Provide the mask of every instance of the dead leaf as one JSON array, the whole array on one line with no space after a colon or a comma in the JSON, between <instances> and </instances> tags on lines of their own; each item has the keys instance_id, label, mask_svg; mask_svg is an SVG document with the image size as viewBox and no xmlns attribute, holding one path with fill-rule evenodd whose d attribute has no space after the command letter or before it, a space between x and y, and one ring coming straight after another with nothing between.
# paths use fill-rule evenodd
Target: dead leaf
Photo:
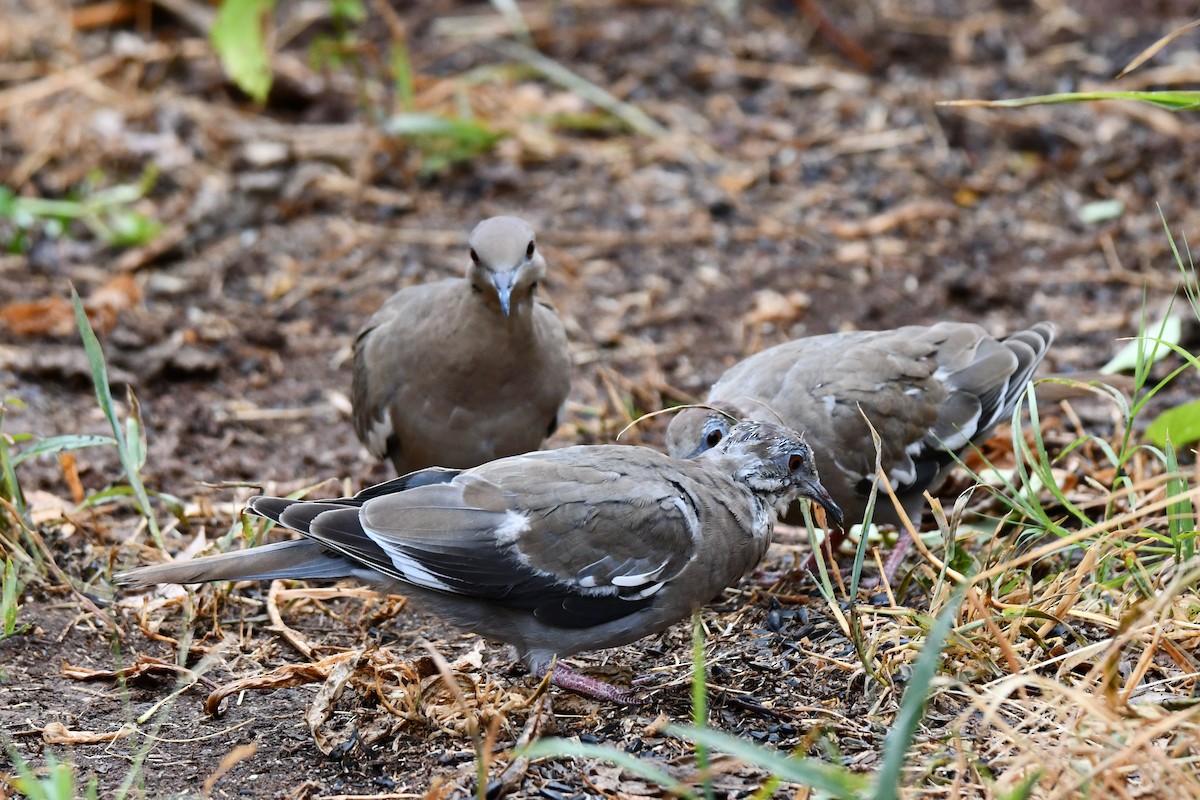
<instances>
[{"instance_id":1,"label":"dead leaf","mask_svg":"<svg viewBox=\"0 0 1200 800\"><path fill-rule=\"evenodd\" d=\"M42 525L64 519L66 511L72 506L69 502L49 492L42 490L30 490L25 492L25 497L32 522L36 525Z\"/></svg>"},{"instance_id":2,"label":"dead leaf","mask_svg":"<svg viewBox=\"0 0 1200 800\"><path fill-rule=\"evenodd\" d=\"M69 299L59 296L39 300L11 302L0 308L0 321L16 335L34 337L64 337L72 335L77 329L73 306ZM114 277L94 291L83 303L89 320L98 333L105 334L114 327L121 313L141 302L142 292L132 275L122 274Z\"/></svg>"},{"instance_id":3,"label":"dead leaf","mask_svg":"<svg viewBox=\"0 0 1200 800\"><path fill-rule=\"evenodd\" d=\"M219 712L220 702L227 696L249 689L272 689L293 687L326 680L336 664L359 655L355 652L343 652L326 658L314 663L285 665L267 673L237 680L216 688L205 701L205 712L215 717Z\"/></svg>"},{"instance_id":4,"label":"dead leaf","mask_svg":"<svg viewBox=\"0 0 1200 800\"><path fill-rule=\"evenodd\" d=\"M92 293L84 302L84 307L93 326L100 332L108 332L115 326L120 314L141 302L142 292L134 277L129 274L120 274L115 276Z\"/></svg>"},{"instance_id":5,"label":"dead leaf","mask_svg":"<svg viewBox=\"0 0 1200 800\"><path fill-rule=\"evenodd\" d=\"M74 332L76 327L73 310L70 302L61 297L54 297L41 300L12 302L0 308L0 319L16 336L41 336L64 337Z\"/></svg>"},{"instance_id":6,"label":"dead leaf","mask_svg":"<svg viewBox=\"0 0 1200 800\"><path fill-rule=\"evenodd\" d=\"M66 677L77 680L110 680L121 678L128 681L151 675L171 675L188 676L210 687L216 686L213 682L185 667L145 655L139 655L135 663L125 668L114 670L99 670L71 665L64 661L62 667L62 674Z\"/></svg>"},{"instance_id":7,"label":"dead leaf","mask_svg":"<svg viewBox=\"0 0 1200 800\"><path fill-rule=\"evenodd\" d=\"M48 744L65 744L69 745L82 744L89 744L115 741L128 737L134 730L133 725L125 725L116 731L103 733L70 730L60 722L49 722L43 729L42 738Z\"/></svg>"},{"instance_id":8,"label":"dead leaf","mask_svg":"<svg viewBox=\"0 0 1200 800\"><path fill-rule=\"evenodd\" d=\"M746 315L745 322L752 327L765 323L786 324L796 321L811 304L811 298L804 292L794 291L786 295L776 291L764 289L754 293L754 308Z\"/></svg>"},{"instance_id":9,"label":"dead leaf","mask_svg":"<svg viewBox=\"0 0 1200 800\"><path fill-rule=\"evenodd\" d=\"M729 170L718 175L714 182L731 197L738 197L757 182L760 176L760 169L741 169L739 170Z\"/></svg>"},{"instance_id":10,"label":"dead leaf","mask_svg":"<svg viewBox=\"0 0 1200 800\"><path fill-rule=\"evenodd\" d=\"M324 755L329 755L336 750L340 752L358 738L358 732L353 717L343 720L341 727L327 728L326 724L333 715L337 701L341 698L347 683L358 669L363 651L357 651L349 658L336 665L330 672L323 685L314 698L306 714L305 718L317 746Z\"/></svg>"}]
</instances>

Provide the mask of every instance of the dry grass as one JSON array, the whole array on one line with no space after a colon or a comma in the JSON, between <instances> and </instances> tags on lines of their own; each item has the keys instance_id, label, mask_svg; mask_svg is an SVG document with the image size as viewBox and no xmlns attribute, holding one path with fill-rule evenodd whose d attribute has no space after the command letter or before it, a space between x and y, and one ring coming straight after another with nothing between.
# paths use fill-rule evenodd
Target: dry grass
<instances>
[{"instance_id":1,"label":"dry grass","mask_svg":"<svg viewBox=\"0 0 1200 800\"><path fill-rule=\"evenodd\" d=\"M232 449L245 454L218 479L264 481L277 462L289 480L266 491L344 493L351 487L311 486L313 475L372 474L354 447L338 445L346 398L329 388L353 333L321 321L359 319L396 285L441 276L462 243L461 228L481 207L472 170L427 184L428 146L389 137L370 120L397 112L382 54L396 43L427 46L426 64L462 58L471 68L417 71L407 110L451 119L468 107L487 129L506 133L477 171L498 207L532 180L555 270L548 291L567 317L579 372L559 444L610 440L643 412L690 399L730 359L820 326L865 325L894 306L906 322L946 312L938 269L976 256L971 238L1025 242L1027 250L986 249L987 259L1030 295L1084 286L1057 306L1032 298L1030 314L1056 309L1074 330L1051 355L1071 367L1101 360L1088 349L1126 330L1144 286L1163 298L1179 281L1149 268L1168 251L1153 214L1133 207L1141 183L1182 183L1164 158L1112 156L1084 186L1067 182L1075 161L1094 144L1093 118L1036 110L1008 116L933 117L930 84L872 78L824 60L801 64L774 40L772 10L750 3L727 48L705 53L690 39L674 54L688 77L679 99L656 96L644 54L604 45L635 64L608 92L637 100L667 131L643 137L558 84L494 63L495 16L447 19L428 42L409 42L402 22L388 16L386 40L362 43L360 72L315 70L281 37L276 79L331 119L299 123L286 107L261 114L229 98L201 29L183 15L180 35L80 50L62 42L64 5L43 4L20 19L71 63L43 64L32 45L0 68L5 185L60 198L101 172L103 185L135 182L152 159L171 183L131 205L165 224L154 241L113 253L96 246L61 269L92 299L88 310L127 352L113 374L153 388L164 373L194 380L159 391L165 414L188 418L213 405L209 426L229 442L190 454L211 432L181 435L145 463L153 486L189 493L186 503L158 496L154 507L169 552L188 555L237 547L264 534L238 515L253 486L195 487L198 463ZM1130 444L1137 441L1128 407L1051 403L1014 438L997 438L968 467L992 481L983 487L961 476L926 521L934 530L897 587L852 587L847 573L829 576L828 601L793 567L808 547L783 530L764 567L782 579L749 579L703 614L711 725L778 751L808 754L874 774L931 624L958 586L968 585L903 772L902 797L1021 797L1129 797L1200 797L1197 680L1200 675L1200 576L1195 543L1200 473ZM5 721L21 758L41 764L41 747L70 748L81 772L102 764L109 791L129 763L199 763L211 789L256 787L271 795L339 796L342 776L362 777L354 794L453 796L494 780L523 795L657 795L656 788L597 762L520 764L511 748L546 729L627 749L688 785L701 785L693 746L663 732L663 722L691 717L688 638L680 625L660 638L582 660L617 681L646 678L647 709L628 713L551 691L552 716L535 680L513 675L505 655L363 590L247 585L164 590L103 605L113 565L162 557L125 494L99 488L123 480L114 457L64 451L58 466L41 467L25 508L6 498L0 546L22 573L17 622L45 628L0 641L6 669L21 671ZM58 265L29 274L25 255L2 255L0 268L14 280L5 333L37 345L0 351L3 365L60 403L56 384L88 375L73 341L55 339L72 326ZM978 88L995 80L971 59L1008 13L937 17L892 0L854 10L887 34L945 44L953 78ZM1072 9L1048 1L1037 5L1038 41L1002 80L1032 82L1099 56L1056 46ZM1177 148L1192 122L1155 110L1108 107L1097 118L1114 141L1153 133ZM1126 228L1079 233L1066 211L1075 194L1111 183L1130 206ZM953 312L1002 328L1017 312L989 281L966 272L958 291L970 299ZM548 9L525 13L535 41L604 42L602 18L561 29ZM770 781L755 765L718 756L710 769L717 792L750 796ZM949 189L931 178L954 155L972 163ZM870 186L846 193L864 153L879 157ZM662 419L632 428L621 441L655 443ZM973 138L994 127L1003 156L989 161ZM1086 292L1107 296L1101 315L1074 312ZM209 392L197 405L166 405L171 395ZM47 421L6 417L7 435ZM225 360L255 369L235 387ZM740 103L747 83L779 91ZM72 425L91 424L87 404L74 404ZM577 68L599 85L606 73L599 63ZM803 122L772 116L797 104ZM123 419L139 416L136 404L118 402ZM160 309L187 305L187 319ZM1 454L27 445L6 439Z\"/></svg>"}]
</instances>

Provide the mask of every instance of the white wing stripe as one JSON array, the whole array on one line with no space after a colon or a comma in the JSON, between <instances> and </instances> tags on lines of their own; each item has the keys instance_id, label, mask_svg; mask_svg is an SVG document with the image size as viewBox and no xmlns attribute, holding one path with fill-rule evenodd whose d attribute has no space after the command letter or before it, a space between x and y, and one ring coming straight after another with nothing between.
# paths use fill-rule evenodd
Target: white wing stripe
<instances>
[{"instance_id":1,"label":"white wing stripe","mask_svg":"<svg viewBox=\"0 0 1200 800\"><path fill-rule=\"evenodd\" d=\"M614 576L611 581L613 585L621 587L634 587L643 585L657 577L666 567L669 562L665 561L655 569L645 573Z\"/></svg>"}]
</instances>

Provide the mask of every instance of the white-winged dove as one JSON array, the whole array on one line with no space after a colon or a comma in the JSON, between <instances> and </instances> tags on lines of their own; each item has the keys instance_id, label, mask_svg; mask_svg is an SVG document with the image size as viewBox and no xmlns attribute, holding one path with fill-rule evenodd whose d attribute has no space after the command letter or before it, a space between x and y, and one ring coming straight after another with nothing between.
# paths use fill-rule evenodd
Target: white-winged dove
<instances>
[{"instance_id":1,"label":"white-winged dove","mask_svg":"<svg viewBox=\"0 0 1200 800\"><path fill-rule=\"evenodd\" d=\"M952 455L985 438L997 423L1009 419L1054 337L1053 325L1041 323L997 341L976 324L945 322L928 327L908 326L893 330L838 333L801 338L769 348L734 365L712 386L705 403L719 410L686 409L673 417L667 435L669 452L676 457L694 457L717 444L737 419L772 419L801 431L812 448L823 483L844 512L847 526L861 522L875 474L876 452L864 414L881 438L881 465L909 517L919 524L925 491L935 489L954 462ZM886 495L880 494L872 520L900 526L900 518ZM891 578L910 544L901 526L902 535L884 570ZM795 508L785 517L789 522L804 524ZM831 536L831 545L842 541L844 531ZM815 552L806 565L815 566Z\"/></svg>"},{"instance_id":2,"label":"white-winged dove","mask_svg":"<svg viewBox=\"0 0 1200 800\"><path fill-rule=\"evenodd\" d=\"M403 592L461 628L513 645L531 672L543 675L558 657L631 643L686 617L757 564L766 551L778 511L802 496L820 503L835 520L841 516L813 469L810 450L795 432L771 423L745 422L732 427L721 443L694 460L675 459L648 448L612 445L578 446L505 458L465 471L436 468L415 472L335 501L300 501L268 497L254 497L248 510L302 534L303 538L190 561L138 568L115 577L126 586L251 579L352 577L381 590ZM627 692L558 665L551 676L556 685L601 699L630 703Z\"/></svg>"},{"instance_id":3,"label":"white-winged dove","mask_svg":"<svg viewBox=\"0 0 1200 800\"><path fill-rule=\"evenodd\" d=\"M558 425L558 414L569 390L571 363L563 324L553 309L535 298L535 290L547 271L531 227L520 218L500 216L481 221L470 235L470 259L465 276L405 288L391 297L363 328L356 339L352 393L353 417L357 435L375 457L390 459L400 474L431 466L469 468L498 458L537 449Z\"/></svg>"}]
</instances>

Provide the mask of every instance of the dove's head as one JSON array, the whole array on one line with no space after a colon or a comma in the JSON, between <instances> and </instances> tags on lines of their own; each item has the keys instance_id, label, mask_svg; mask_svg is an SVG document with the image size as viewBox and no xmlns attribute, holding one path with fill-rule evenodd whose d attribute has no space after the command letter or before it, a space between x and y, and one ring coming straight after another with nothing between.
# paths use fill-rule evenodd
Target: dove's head
<instances>
[{"instance_id":1,"label":"dove's head","mask_svg":"<svg viewBox=\"0 0 1200 800\"><path fill-rule=\"evenodd\" d=\"M686 408L673 415L666 433L668 452L675 458L694 458L704 452L717 446L728 434L730 430L744 415L734 404L723 402L716 402L704 405Z\"/></svg>"},{"instance_id":2,"label":"dove's head","mask_svg":"<svg viewBox=\"0 0 1200 800\"><path fill-rule=\"evenodd\" d=\"M467 275L473 289L483 295L488 305L499 310L506 317L519 313L529 313L532 307L534 291L546 273L546 264L536 245L534 231L528 223L516 217L500 216L486 219L478 224L470 236L470 262Z\"/></svg>"},{"instance_id":3,"label":"dove's head","mask_svg":"<svg viewBox=\"0 0 1200 800\"><path fill-rule=\"evenodd\" d=\"M810 499L824 508L832 522L841 527L843 520L842 512L819 480L811 450L800 435L793 430L771 422L744 421L732 426L716 446L702 454L698 458L720 464L722 469L728 470L733 478L764 498L782 514L798 496Z\"/></svg>"}]
</instances>

